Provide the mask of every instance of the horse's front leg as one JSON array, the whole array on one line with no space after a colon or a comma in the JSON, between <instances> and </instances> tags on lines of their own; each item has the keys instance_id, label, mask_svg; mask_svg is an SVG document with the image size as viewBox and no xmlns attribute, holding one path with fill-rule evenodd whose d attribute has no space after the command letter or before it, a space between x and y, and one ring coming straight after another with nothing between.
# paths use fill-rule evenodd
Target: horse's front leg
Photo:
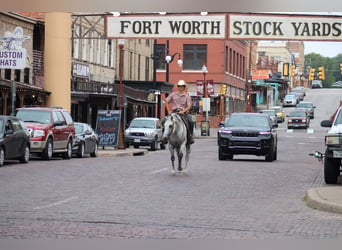
<instances>
[{"instance_id":1,"label":"horse's front leg","mask_svg":"<svg viewBox=\"0 0 342 250\"><path fill-rule=\"evenodd\" d=\"M178 157L178 171L182 171L182 166L183 152L182 147L183 146L179 147L176 149Z\"/></svg>"},{"instance_id":2,"label":"horse's front leg","mask_svg":"<svg viewBox=\"0 0 342 250\"><path fill-rule=\"evenodd\" d=\"M169 150L171 154L171 158L172 168L172 173L175 173L175 167L174 163L175 159L174 150L170 144Z\"/></svg>"},{"instance_id":3,"label":"horse's front leg","mask_svg":"<svg viewBox=\"0 0 342 250\"><path fill-rule=\"evenodd\" d=\"M190 144L187 144L185 148L186 151L185 156L185 162L184 171L186 171L188 164L190 156L191 148L190 149Z\"/></svg>"}]
</instances>

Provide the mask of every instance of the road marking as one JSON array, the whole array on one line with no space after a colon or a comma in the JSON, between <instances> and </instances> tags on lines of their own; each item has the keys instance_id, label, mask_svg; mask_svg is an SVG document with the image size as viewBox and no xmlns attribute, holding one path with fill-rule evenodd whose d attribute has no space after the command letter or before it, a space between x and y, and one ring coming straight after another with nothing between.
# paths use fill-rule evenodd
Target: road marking
<instances>
[{"instance_id":1,"label":"road marking","mask_svg":"<svg viewBox=\"0 0 342 250\"><path fill-rule=\"evenodd\" d=\"M292 129L288 129L287 128L286 133L293 133L295 131Z\"/></svg>"},{"instance_id":2,"label":"road marking","mask_svg":"<svg viewBox=\"0 0 342 250\"><path fill-rule=\"evenodd\" d=\"M164 171L168 170L168 168L165 168L152 172L152 174L158 173Z\"/></svg>"},{"instance_id":3,"label":"road marking","mask_svg":"<svg viewBox=\"0 0 342 250\"><path fill-rule=\"evenodd\" d=\"M71 201L74 200L78 199L78 197L74 196L72 197L70 197L64 200L49 204L44 206L39 206L32 209L38 210L37 209L51 208L49 207L51 207L60 205Z\"/></svg>"},{"instance_id":4,"label":"road marking","mask_svg":"<svg viewBox=\"0 0 342 250\"><path fill-rule=\"evenodd\" d=\"M314 133L314 129L307 129L307 133L312 133L310 134Z\"/></svg>"}]
</instances>

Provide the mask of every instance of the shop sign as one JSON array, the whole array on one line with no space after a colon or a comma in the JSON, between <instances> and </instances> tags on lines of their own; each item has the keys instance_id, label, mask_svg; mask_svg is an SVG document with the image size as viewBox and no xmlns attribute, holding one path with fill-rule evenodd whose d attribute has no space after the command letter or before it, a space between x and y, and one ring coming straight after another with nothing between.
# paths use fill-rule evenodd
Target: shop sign
<instances>
[{"instance_id":1,"label":"shop sign","mask_svg":"<svg viewBox=\"0 0 342 250\"><path fill-rule=\"evenodd\" d=\"M167 15L163 16L159 15L147 15L141 16L133 15L131 16L107 16L106 23L106 36L108 39L117 38L176 38L194 39L226 39L226 15L207 15L203 16L199 15Z\"/></svg>"},{"instance_id":2,"label":"shop sign","mask_svg":"<svg viewBox=\"0 0 342 250\"><path fill-rule=\"evenodd\" d=\"M251 72L252 76L252 80L261 79L269 79L269 70L267 69L261 69L259 70L252 70Z\"/></svg>"},{"instance_id":3,"label":"shop sign","mask_svg":"<svg viewBox=\"0 0 342 250\"><path fill-rule=\"evenodd\" d=\"M282 15L242 14L231 14L227 16L229 17L228 39L251 40L311 40L342 41L342 16L322 16L286 15Z\"/></svg>"},{"instance_id":4,"label":"shop sign","mask_svg":"<svg viewBox=\"0 0 342 250\"><path fill-rule=\"evenodd\" d=\"M2 46L0 46L0 68L9 69L24 69L26 66L26 49L22 47L23 41L30 38L29 36L24 36L22 27L16 27L13 32L9 31L5 32L4 36L0 36L0 41L2 41Z\"/></svg>"},{"instance_id":5,"label":"shop sign","mask_svg":"<svg viewBox=\"0 0 342 250\"><path fill-rule=\"evenodd\" d=\"M197 95L200 96L204 96L204 87L203 80L198 80L196 81L197 91ZM208 96L214 95L214 84L213 80L206 80L207 85L205 86L207 86Z\"/></svg>"},{"instance_id":6,"label":"shop sign","mask_svg":"<svg viewBox=\"0 0 342 250\"><path fill-rule=\"evenodd\" d=\"M87 78L89 79L90 75L90 72L89 65L87 64L76 62L74 62L73 65L73 75L74 77Z\"/></svg>"}]
</instances>

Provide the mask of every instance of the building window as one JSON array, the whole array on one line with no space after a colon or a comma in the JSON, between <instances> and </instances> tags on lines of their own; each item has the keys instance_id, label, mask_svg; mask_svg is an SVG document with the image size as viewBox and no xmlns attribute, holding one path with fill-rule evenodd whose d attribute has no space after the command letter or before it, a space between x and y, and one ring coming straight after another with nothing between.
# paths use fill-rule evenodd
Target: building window
<instances>
[{"instance_id":1,"label":"building window","mask_svg":"<svg viewBox=\"0 0 342 250\"><path fill-rule=\"evenodd\" d=\"M148 57L146 57L145 60L145 81L149 81L149 75L150 61Z\"/></svg>"},{"instance_id":2,"label":"building window","mask_svg":"<svg viewBox=\"0 0 342 250\"><path fill-rule=\"evenodd\" d=\"M20 82L20 78L21 70L19 69L15 69L15 73L14 71L15 74L14 81L19 82Z\"/></svg>"},{"instance_id":3,"label":"building window","mask_svg":"<svg viewBox=\"0 0 342 250\"><path fill-rule=\"evenodd\" d=\"M166 66L165 61L166 49L166 45L164 44L156 44L154 54L154 58L155 56L154 62L156 65L156 69L159 70L165 70Z\"/></svg>"},{"instance_id":4,"label":"building window","mask_svg":"<svg viewBox=\"0 0 342 250\"><path fill-rule=\"evenodd\" d=\"M207 45L198 45L196 44L194 45L187 44L183 46L183 54L184 52L183 59L183 69L186 70L201 70L203 65L203 64L207 64Z\"/></svg>"},{"instance_id":5,"label":"building window","mask_svg":"<svg viewBox=\"0 0 342 250\"><path fill-rule=\"evenodd\" d=\"M24 68L24 83L30 83L29 79L30 75L30 68Z\"/></svg>"},{"instance_id":6,"label":"building window","mask_svg":"<svg viewBox=\"0 0 342 250\"><path fill-rule=\"evenodd\" d=\"M5 79L11 80L11 69L5 69Z\"/></svg>"}]
</instances>

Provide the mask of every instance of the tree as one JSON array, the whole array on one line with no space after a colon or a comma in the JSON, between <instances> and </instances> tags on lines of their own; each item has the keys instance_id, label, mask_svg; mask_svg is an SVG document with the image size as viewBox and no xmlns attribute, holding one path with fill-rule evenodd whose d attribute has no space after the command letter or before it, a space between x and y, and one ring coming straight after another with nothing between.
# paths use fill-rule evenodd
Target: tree
<instances>
[{"instance_id":1,"label":"tree","mask_svg":"<svg viewBox=\"0 0 342 250\"><path fill-rule=\"evenodd\" d=\"M316 73L319 67L324 66L325 70L325 79L326 80L322 81L324 87L330 87L332 83L336 82L342 78L340 70L340 65L342 62L342 54L338 54L337 56L332 58L328 57L324 57L319 54L315 53L310 53L305 55L305 68L311 67L316 69Z\"/></svg>"}]
</instances>

